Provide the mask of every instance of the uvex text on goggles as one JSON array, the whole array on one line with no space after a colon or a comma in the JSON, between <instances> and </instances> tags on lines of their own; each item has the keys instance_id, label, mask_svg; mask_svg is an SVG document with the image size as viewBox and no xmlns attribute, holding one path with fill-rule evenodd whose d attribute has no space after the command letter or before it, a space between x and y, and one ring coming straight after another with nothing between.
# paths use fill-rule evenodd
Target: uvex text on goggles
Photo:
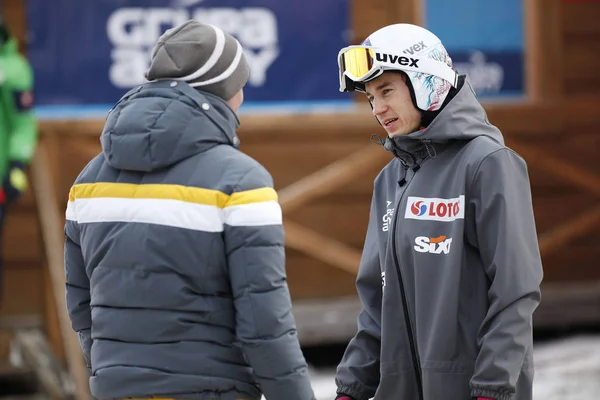
<instances>
[{"instance_id":1,"label":"uvex text on goggles","mask_svg":"<svg viewBox=\"0 0 600 400\"><path fill-rule=\"evenodd\" d=\"M350 46L340 50L338 57L338 62L340 74L340 92L359 90L361 89L354 84L356 82L363 83L379 76L386 70L391 70L412 71L437 76L450 82L456 88L458 81L458 74L450 67L446 63L430 58L420 58L416 57L395 55L372 47L364 46Z\"/></svg>"}]
</instances>

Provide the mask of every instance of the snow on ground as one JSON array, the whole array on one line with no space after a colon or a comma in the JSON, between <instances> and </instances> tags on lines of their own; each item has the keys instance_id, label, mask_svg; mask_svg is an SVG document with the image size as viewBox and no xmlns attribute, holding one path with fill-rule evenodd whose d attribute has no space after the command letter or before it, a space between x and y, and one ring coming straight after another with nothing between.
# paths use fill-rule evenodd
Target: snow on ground
<instances>
[{"instance_id":1,"label":"snow on ground","mask_svg":"<svg viewBox=\"0 0 600 400\"><path fill-rule=\"evenodd\" d=\"M600 392L600 336L574 336L536 345L534 350L536 373L534 383L534 400L576 400L596 398ZM331 400L335 399L334 368L311 370L311 379L317 400Z\"/></svg>"},{"instance_id":2,"label":"snow on ground","mask_svg":"<svg viewBox=\"0 0 600 400\"><path fill-rule=\"evenodd\" d=\"M540 345L535 348L536 377L534 383L534 400L573 400L597 398L600 391L600 336L577 336Z\"/></svg>"}]
</instances>

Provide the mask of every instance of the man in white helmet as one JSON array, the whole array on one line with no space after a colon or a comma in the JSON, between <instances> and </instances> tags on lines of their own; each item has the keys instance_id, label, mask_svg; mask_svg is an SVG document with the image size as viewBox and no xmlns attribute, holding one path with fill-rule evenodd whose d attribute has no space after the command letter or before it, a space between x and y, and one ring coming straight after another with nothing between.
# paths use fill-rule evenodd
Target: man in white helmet
<instances>
[{"instance_id":1,"label":"man in white helmet","mask_svg":"<svg viewBox=\"0 0 600 400\"><path fill-rule=\"evenodd\" d=\"M452 70L452 61L439 39L424 28L407 24L396 24L379 29L360 45L342 49L339 54L340 90L365 92L374 114L388 135L379 141L395 157L375 178L369 225L357 281L357 288L363 308L358 318L358 331L347 347L336 374L337 399L416 400L465 399L532 400L533 361L532 315L540 300L540 285L543 273L538 246L526 162L505 145L501 132L489 122L467 78ZM392 224L386 224L392 214Z\"/></svg>"}]
</instances>

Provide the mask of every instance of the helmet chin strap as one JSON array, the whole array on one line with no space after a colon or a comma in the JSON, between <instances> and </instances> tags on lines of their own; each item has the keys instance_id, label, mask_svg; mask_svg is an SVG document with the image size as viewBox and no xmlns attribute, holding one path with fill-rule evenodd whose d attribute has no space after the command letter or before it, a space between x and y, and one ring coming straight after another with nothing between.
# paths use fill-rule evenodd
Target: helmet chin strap
<instances>
[{"instance_id":1,"label":"helmet chin strap","mask_svg":"<svg viewBox=\"0 0 600 400\"><path fill-rule=\"evenodd\" d=\"M451 87L442 105L438 110L434 111L422 111L421 126L425 127L429 126L431 123L437 116L456 95L462 86L464 82L464 76L459 76L457 79L457 87Z\"/></svg>"},{"instance_id":2,"label":"helmet chin strap","mask_svg":"<svg viewBox=\"0 0 600 400\"><path fill-rule=\"evenodd\" d=\"M419 108L417 104L416 95L411 81L408 77L403 71L399 71L403 76L404 81L409 91L410 96L414 107L420 112L421 116L421 120L419 124L419 129L423 129L427 127L431 121L427 118L428 111L425 111Z\"/></svg>"}]
</instances>

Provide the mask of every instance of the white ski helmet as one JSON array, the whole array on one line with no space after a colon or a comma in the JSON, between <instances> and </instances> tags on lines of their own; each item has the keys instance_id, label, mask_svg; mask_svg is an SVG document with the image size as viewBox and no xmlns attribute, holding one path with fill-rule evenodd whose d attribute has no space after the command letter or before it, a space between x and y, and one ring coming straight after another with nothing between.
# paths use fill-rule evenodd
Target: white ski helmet
<instances>
[{"instance_id":1,"label":"white ski helmet","mask_svg":"<svg viewBox=\"0 0 600 400\"><path fill-rule=\"evenodd\" d=\"M439 110L452 87L456 87L458 83L458 73L452 69L452 60L438 37L426 29L412 24L393 24L380 29L373 33L360 45L347 47L340 50L338 57L340 84L340 91L345 92L358 91L365 92L365 83L381 75L384 71L393 70L402 71L407 75L410 82L409 87L416 107L423 111L435 111Z\"/></svg>"}]
</instances>

